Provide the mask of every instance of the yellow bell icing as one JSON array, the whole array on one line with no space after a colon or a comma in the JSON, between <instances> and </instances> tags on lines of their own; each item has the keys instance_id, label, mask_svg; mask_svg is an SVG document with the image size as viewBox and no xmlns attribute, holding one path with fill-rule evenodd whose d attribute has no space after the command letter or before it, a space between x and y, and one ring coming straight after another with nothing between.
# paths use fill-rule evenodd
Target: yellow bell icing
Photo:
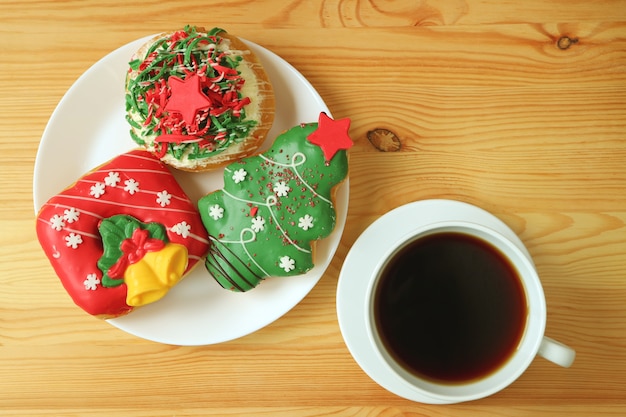
<instances>
[{"instance_id":1,"label":"yellow bell icing","mask_svg":"<svg viewBox=\"0 0 626 417\"><path fill-rule=\"evenodd\" d=\"M129 306L138 307L157 301L163 297L169 290L172 287L179 282L187 266L188 260L188 252L186 247L182 245L173 243L168 243L161 251L147 252L141 260L128 266L124 274L124 280L128 288L126 302Z\"/></svg>"}]
</instances>

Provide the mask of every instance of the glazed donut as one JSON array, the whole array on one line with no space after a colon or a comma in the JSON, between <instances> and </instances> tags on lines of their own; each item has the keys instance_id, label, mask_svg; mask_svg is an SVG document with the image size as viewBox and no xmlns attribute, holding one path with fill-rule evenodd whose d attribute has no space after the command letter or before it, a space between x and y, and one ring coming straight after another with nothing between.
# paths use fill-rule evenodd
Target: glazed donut
<instances>
[{"instance_id":1,"label":"glazed donut","mask_svg":"<svg viewBox=\"0 0 626 417\"><path fill-rule=\"evenodd\" d=\"M268 276L288 276L302 274L313 268L315 243L328 235L334 230L336 219L334 196L337 187L348 175L347 151L353 144L348 135L350 119L332 120L322 112L318 123L303 124L292 128L277 137L271 148L262 154L242 159L227 166L224 173L224 188L201 198L198 205L203 222L213 242L205 261L206 268L222 287L239 292L247 291L255 287Z\"/></svg>"},{"instance_id":2,"label":"glazed donut","mask_svg":"<svg viewBox=\"0 0 626 417\"><path fill-rule=\"evenodd\" d=\"M269 79L260 61L243 41L217 27L207 32L200 28L188 26L182 30L160 34L143 45L132 58L126 80L126 111L132 140L157 155L162 161L175 168L188 171L207 171L252 154L263 142L273 123L275 107L273 90Z\"/></svg>"},{"instance_id":3,"label":"glazed donut","mask_svg":"<svg viewBox=\"0 0 626 417\"><path fill-rule=\"evenodd\" d=\"M127 314L135 308L159 300L208 252L209 240L198 212L166 166L146 150L135 150L122 154L83 176L75 183L47 201L38 212L36 228L39 242L63 285L76 304L90 314L103 318L110 318Z\"/></svg>"}]
</instances>

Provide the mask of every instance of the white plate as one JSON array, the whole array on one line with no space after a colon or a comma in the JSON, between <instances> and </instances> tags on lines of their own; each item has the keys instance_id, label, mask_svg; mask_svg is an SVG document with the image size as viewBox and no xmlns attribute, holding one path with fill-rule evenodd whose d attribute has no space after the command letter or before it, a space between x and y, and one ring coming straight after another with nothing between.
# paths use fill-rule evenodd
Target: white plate
<instances>
[{"instance_id":1,"label":"white plate","mask_svg":"<svg viewBox=\"0 0 626 417\"><path fill-rule=\"evenodd\" d=\"M477 223L495 230L511 240L530 260L530 255L517 235L503 222L488 212L470 204L449 200L424 200L402 206L387 213L378 219L361 234L347 255L340 273L337 292L337 312L341 333L352 356L363 370L377 383L392 393L410 400L425 403L436 403L432 398L426 397L420 392L414 389L398 376L390 372L374 349L368 338L365 315L367 284L376 266L381 262L386 250L413 230L442 221L464 221Z\"/></svg>"},{"instance_id":2,"label":"white plate","mask_svg":"<svg viewBox=\"0 0 626 417\"><path fill-rule=\"evenodd\" d=\"M148 340L175 345L204 345L218 343L238 338L260 329L281 317L302 300L317 283L330 263L339 243L345 223L348 205L349 187L347 179L339 188L336 199L337 225L332 234L318 243L316 249L316 266L306 274L287 278L270 278L248 293L233 293L220 287L202 265L198 265L185 279L158 302L141 308L124 317L108 320L113 325L129 333ZM130 43L110 53L87 70L66 93L53 113L43 134L35 164L33 189L35 212L54 195L71 184L88 171L120 154L136 147L130 137L124 109L124 80L130 57L151 36ZM320 112L330 113L323 100L305 77L283 59L263 47L246 41L262 62L273 84L276 98L276 117L268 138L261 149L267 149L280 132L301 123L317 121ZM175 176L192 201L223 187L223 170L200 174L175 171Z\"/></svg>"}]
</instances>

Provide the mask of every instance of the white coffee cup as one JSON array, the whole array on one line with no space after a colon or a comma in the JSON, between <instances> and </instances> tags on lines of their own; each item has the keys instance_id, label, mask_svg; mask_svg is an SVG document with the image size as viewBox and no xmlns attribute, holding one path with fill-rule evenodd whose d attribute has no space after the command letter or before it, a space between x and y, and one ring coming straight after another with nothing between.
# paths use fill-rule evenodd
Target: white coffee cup
<instances>
[{"instance_id":1,"label":"white coffee cup","mask_svg":"<svg viewBox=\"0 0 626 417\"><path fill-rule=\"evenodd\" d=\"M575 357L574 350L544 335L546 323L546 303L541 283L532 260L512 241L497 231L483 225L466 221L451 220L428 224L414 230L398 239L385 250L369 279L367 286L364 316L368 339L387 373L393 374L424 402L444 404L474 400L486 397L503 389L515 381L528 367L537 355L564 367L570 367ZM516 270L524 290L527 316L521 339L517 346L504 362L495 370L476 379L458 383L439 382L419 376L399 363L385 346L378 332L374 312L374 296L382 272L393 257L407 244L428 235L446 232L468 234L486 242L501 253Z\"/></svg>"}]
</instances>

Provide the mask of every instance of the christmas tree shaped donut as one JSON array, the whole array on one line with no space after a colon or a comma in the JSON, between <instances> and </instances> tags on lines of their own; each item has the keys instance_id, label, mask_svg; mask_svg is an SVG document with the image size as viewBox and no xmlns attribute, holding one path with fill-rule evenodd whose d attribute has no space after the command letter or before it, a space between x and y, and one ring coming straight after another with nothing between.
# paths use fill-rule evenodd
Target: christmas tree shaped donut
<instances>
[{"instance_id":1,"label":"christmas tree shaped donut","mask_svg":"<svg viewBox=\"0 0 626 417\"><path fill-rule=\"evenodd\" d=\"M205 263L208 270L222 287L235 291L248 291L268 276L288 276L306 273L314 266L314 248L316 241L328 236L335 228L336 214L333 198L336 186L345 180L348 172L347 150L353 144L348 135L349 119L333 120L322 112L318 123L303 124L292 128L277 137L271 148L264 153L237 161L226 167L224 175L225 187L200 199L199 204L200 215L212 241L212 246Z\"/></svg>"},{"instance_id":2,"label":"christmas tree shaped donut","mask_svg":"<svg viewBox=\"0 0 626 417\"><path fill-rule=\"evenodd\" d=\"M162 298L208 251L209 239L197 210L166 166L150 153L143 150L135 150L120 155L81 177L75 183L47 201L38 212L36 228L39 241L63 285L76 304L90 314L103 318L117 317L129 313L134 309Z\"/></svg>"}]
</instances>

